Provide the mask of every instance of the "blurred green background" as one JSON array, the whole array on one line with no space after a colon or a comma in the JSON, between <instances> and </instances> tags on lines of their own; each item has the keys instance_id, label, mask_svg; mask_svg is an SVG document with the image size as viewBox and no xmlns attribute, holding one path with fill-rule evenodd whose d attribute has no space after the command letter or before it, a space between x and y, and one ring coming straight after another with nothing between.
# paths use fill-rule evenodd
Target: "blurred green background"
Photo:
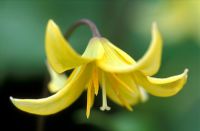
<instances>
[{"instance_id":1,"label":"blurred green background","mask_svg":"<svg viewBox=\"0 0 200 131\"><path fill-rule=\"evenodd\" d=\"M162 64L159 73L155 76L164 77L174 75L181 73L185 68L189 68L189 78L187 84L180 93L175 96L168 98L160 98L151 96L148 102L136 105L132 113L120 107L109 101L113 109L109 112L102 112L98 110L101 105L101 95L98 96L91 114L91 118L87 120L85 114L85 109L86 99L84 94L70 109L70 113L64 113L62 112L58 115L47 117L47 126L57 129L64 129L60 123L67 123L70 117L70 123L76 126L82 125L84 131L84 125L87 125L87 130L112 131L200 131L200 0L170 0L166 1L158 0L145 1L133 0L48 0L50 1L42 0L29 1L23 0L1 0L0 5L0 94L4 104L0 110L1 115L6 115L2 118L11 118L12 121L9 119L11 125L15 123L15 116L24 115L23 121L30 119L34 119L27 122L33 122L37 117L20 112L12 106L8 99L9 95L16 95L20 97L29 97L29 86L33 91L37 89L36 95L31 95L31 97L38 98L41 91L44 78L47 73L45 64L44 38L46 25L49 19L53 19L60 27L63 34L73 22L82 18L87 18L95 22L102 35L127 52L137 60L142 56L147 49L151 39L151 26L152 22L156 21L163 36L164 43ZM82 53L91 36L89 29L85 27L80 27L70 38L71 45L80 53ZM31 130L30 127L24 128L23 122L15 124L16 128L22 131L25 129ZM74 129L70 125L68 129ZM22 93L22 89L27 89ZM62 116L63 120L58 118ZM8 111L12 109L12 113ZM27 119L26 115L30 116Z\"/></svg>"}]
</instances>

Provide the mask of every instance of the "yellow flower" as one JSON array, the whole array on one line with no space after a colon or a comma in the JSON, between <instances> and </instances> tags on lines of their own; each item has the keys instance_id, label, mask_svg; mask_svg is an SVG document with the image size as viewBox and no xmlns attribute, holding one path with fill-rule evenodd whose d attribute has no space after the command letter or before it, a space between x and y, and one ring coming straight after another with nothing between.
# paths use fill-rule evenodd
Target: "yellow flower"
<instances>
[{"instance_id":1,"label":"yellow flower","mask_svg":"<svg viewBox=\"0 0 200 131\"><path fill-rule=\"evenodd\" d=\"M86 88L87 92L87 105L86 114L89 118L91 108L94 100L94 96L98 94L100 84L102 92L102 103L101 110L110 110L110 108L107 104L107 96L116 103L127 108L128 110L132 110L132 106L141 101L145 101L148 97L147 92L155 96L166 97L174 95L181 90L187 79L187 74L188 70L186 69L182 74L166 78L159 78L149 77L156 73L160 66L162 50L162 39L155 22L152 26L152 40L148 50L143 57L139 60L137 62L126 53L112 44L110 41L102 37L93 37L90 41L83 55L79 55L70 45L65 39L60 31L58 26L51 20L48 23L46 33L46 44L45 44L49 70L52 78L49 87L50 91L56 93L49 97L38 99L16 99L11 97L12 103L18 108L26 112L42 115L47 115L56 113L71 105L82 93ZM68 78L65 77L64 72L71 69L74 69Z\"/></svg>"}]
</instances>

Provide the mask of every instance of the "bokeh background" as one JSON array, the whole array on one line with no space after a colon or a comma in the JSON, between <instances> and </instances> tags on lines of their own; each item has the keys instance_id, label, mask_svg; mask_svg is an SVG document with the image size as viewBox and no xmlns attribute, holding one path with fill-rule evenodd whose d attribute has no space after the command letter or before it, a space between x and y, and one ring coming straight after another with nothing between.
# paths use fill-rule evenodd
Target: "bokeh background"
<instances>
[{"instance_id":1,"label":"bokeh background","mask_svg":"<svg viewBox=\"0 0 200 131\"><path fill-rule=\"evenodd\" d=\"M6 130L35 131L75 130L100 131L200 131L200 0L170 0L166 1L158 0L145 1L133 0L36 0L32 1L24 0L1 0L0 3L0 116L2 121L0 125L1 130L5 128ZM102 112L98 110L101 105L101 95L97 95L90 119L86 119L85 113L86 103L86 92L70 107L59 113L38 120L38 116L27 114L16 109L9 100L9 96L21 98L41 98L43 88L47 82L46 76L48 76L45 63L44 38L46 25L49 19L53 19L60 27L63 34L73 22L82 18L88 18L95 22L102 34L118 46L127 52L137 60L142 56L147 49L151 39L150 31L152 22L156 21L163 36L164 43L162 65L159 72L156 76L163 77L169 76L181 73L185 68L189 68L189 78L187 84L180 93L175 96L168 98L160 98L151 96L148 102L136 105L132 113L120 107L109 101L107 102L112 106L112 110L108 112ZM91 36L89 29L85 27L80 27L72 36L69 40L74 48L81 54L84 50ZM41 127L41 122L44 122L44 128Z\"/></svg>"}]
</instances>

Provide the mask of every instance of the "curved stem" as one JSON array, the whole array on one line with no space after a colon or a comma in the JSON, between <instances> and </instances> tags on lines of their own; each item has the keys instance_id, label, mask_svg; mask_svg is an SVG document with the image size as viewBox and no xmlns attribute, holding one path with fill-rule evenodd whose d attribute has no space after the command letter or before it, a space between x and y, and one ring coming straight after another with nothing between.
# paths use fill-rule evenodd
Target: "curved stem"
<instances>
[{"instance_id":1,"label":"curved stem","mask_svg":"<svg viewBox=\"0 0 200 131\"><path fill-rule=\"evenodd\" d=\"M81 19L79 20L72 25L65 34L65 38L69 38L73 31L78 27L82 25L85 25L89 27L92 32L93 37L101 37L101 36L98 29L97 28L95 24L91 21L87 19Z\"/></svg>"}]
</instances>

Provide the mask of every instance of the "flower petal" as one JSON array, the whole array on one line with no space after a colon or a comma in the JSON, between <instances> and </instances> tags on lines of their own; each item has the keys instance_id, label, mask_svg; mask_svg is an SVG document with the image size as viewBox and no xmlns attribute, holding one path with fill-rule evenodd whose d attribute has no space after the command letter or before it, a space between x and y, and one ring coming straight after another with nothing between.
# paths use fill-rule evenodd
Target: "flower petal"
<instances>
[{"instance_id":1,"label":"flower petal","mask_svg":"<svg viewBox=\"0 0 200 131\"><path fill-rule=\"evenodd\" d=\"M67 76L64 74L60 74L54 71L51 66L47 63L47 66L50 76L51 79L48 85L48 88L51 93L54 93L58 91L64 87L67 82Z\"/></svg>"},{"instance_id":2,"label":"flower petal","mask_svg":"<svg viewBox=\"0 0 200 131\"><path fill-rule=\"evenodd\" d=\"M107 74L107 76L111 84L112 85L116 88L117 88L121 95L127 102L127 103L131 105L135 105L138 101L139 97L139 93L135 83L131 77L126 76L126 78L122 79L120 80L122 81L115 80L117 79L110 74ZM129 82L127 81L125 80L129 80ZM123 81L124 80L126 81ZM128 87L125 87L126 86Z\"/></svg>"},{"instance_id":3,"label":"flower petal","mask_svg":"<svg viewBox=\"0 0 200 131\"><path fill-rule=\"evenodd\" d=\"M107 40L102 38L102 42L104 46L105 50L104 57L100 60L97 63L100 68L105 71L110 72L122 73L131 72L138 70L142 71L145 75L150 75L150 76L156 73L158 70L160 66L161 57L162 49L162 41L161 36L157 28L156 23L154 23L152 27L152 37L153 37L152 41L148 50L145 54L137 63L127 54L118 48L116 47Z\"/></svg>"},{"instance_id":4,"label":"flower petal","mask_svg":"<svg viewBox=\"0 0 200 131\"><path fill-rule=\"evenodd\" d=\"M92 68L90 64L89 65L83 66L81 66L75 69L74 73L78 75L74 75L75 77L70 79L70 80L63 89L62 89L55 94L49 97L40 99L16 99L11 97L11 100L14 105L18 108L26 112L34 114L43 115L48 115L56 113L71 105L81 94L85 88L84 87L88 82L91 76L92 70Z\"/></svg>"},{"instance_id":5,"label":"flower petal","mask_svg":"<svg viewBox=\"0 0 200 131\"><path fill-rule=\"evenodd\" d=\"M126 88L127 91L131 91L129 92L131 93L135 96L137 96L141 93L139 93L139 89L136 84L134 79L133 79L131 74L127 73L123 74L115 74L114 79L118 79L118 81L122 87Z\"/></svg>"},{"instance_id":6,"label":"flower petal","mask_svg":"<svg viewBox=\"0 0 200 131\"><path fill-rule=\"evenodd\" d=\"M67 40L65 40L65 39L60 31L59 27L51 20L49 20L48 25L47 25L45 45L47 57L49 63L56 72L61 73L67 70L72 69L83 64L85 64L91 61L92 60L88 58L84 58L77 53L73 49L69 44Z\"/></svg>"},{"instance_id":7,"label":"flower petal","mask_svg":"<svg viewBox=\"0 0 200 131\"><path fill-rule=\"evenodd\" d=\"M182 88L186 82L187 80L187 75L188 69L185 69L185 70L182 74L166 78L158 78L148 77L143 74L144 73L139 72L135 72L134 77L137 81L139 85L143 86L146 91L155 96L165 97L172 96L178 93Z\"/></svg>"},{"instance_id":8,"label":"flower petal","mask_svg":"<svg viewBox=\"0 0 200 131\"><path fill-rule=\"evenodd\" d=\"M130 56L121 50L110 43L107 39L103 38L101 40L105 51L103 56L102 59L101 59L97 61L97 65L103 70L109 72L123 72L128 69L132 67L132 66L135 62Z\"/></svg>"},{"instance_id":9,"label":"flower petal","mask_svg":"<svg viewBox=\"0 0 200 131\"><path fill-rule=\"evenodd\" d=\"M124 98L118 88L116 88L116 85L112 82L110 82L111 85L110 86L111 90L107 93L110 98L115 102L118 104L120 104L120 105L125 107L129 110L132 111L133 110L131 106L128 102L126 98ZM112 95L110 94L112 91L113 94Z\"/></svg>"},{"instance_id":10,"label":"flower petal","mask_svg":"<svg viewBox=\"0 0 200 131\"><path fill-rule=\"evenodd\" d=\"M136 62L134 59L125 52L111 43L112 42L107 41L108 47L109 45L111 49L112 48L117 54L118 55L119 55L121 59L122 59L128 64L135 64Z\"/></svg>"},{"instance_id":11,"label":"flower petal","mask_svg":"<svg viewBox=\"0 0 200 131\"><path fill-rule=\"evenodd\" d=\"M124 83L123 85L122 83L117 81L112 75L107 73L105 76L106 78L106 89L108 97L116 103L122 106L125 106L128 110L132 110L132 109L131 105L135 105L138 101L139 99L138 95L140 94L134 94L128 89L124 87ZM132 86L134 86L132 82L134 81L130 82L129 82L127 86L131 86L129 84L131 83Z\"/></svg>"},{"instance_id":12,"label":"flower petal","mask_svg":"<svg viewBox=\"0 0 200 131\"><path fill-rule=\"evenodd\" d=\"M105 85L106 89L107 96L113 101L118 104L122 106L124 105L121 101L116 93L115 93L110 84L110 82L106 81Z\"/></svg>"},{"instance_id":13,"label":"flower petal","mask_svg":"<svg viewBox=\"0 0 200 131\"><path fill-rule=\"evenodd\" d=\"M102 58L102 57L104 53L104 49L101 42L100 38L96 37L93 37L89 42L88 46L87 47L82 56L93 59L98 59Z\"/></svg>"},{"instance_id":14,"label":"flower petal","mask_svg":"<svg viewBox=\"0 0 200 131\"><path fill-rule=\"evenodd\" d=\"M158 29L156 23L153 23L152 28L152 41L150 45L148 50L142 58L140 59L132 70L139 70L141 71L146 75L152 76L153 75L159 70L161 61L162 49L162 41L161 34L160 34Z\"/></svg>"},{"instance_id":15,"label":"flower petal","mask_svg":"<svg viewBox=\"0 0 200 131\"><path fill-rule=\"evenodd\" d=\"M129 92L130 93L132 94L130 95L134 95L132 96L136 95L136 91L135 93L134 90L126 83L121 80L115 75L112 74L110 77L111 77L113 81L114 81L118 84L120 84L117 86L122 86L122 88L123 88Z\"/></svg>"}]
</instances>

